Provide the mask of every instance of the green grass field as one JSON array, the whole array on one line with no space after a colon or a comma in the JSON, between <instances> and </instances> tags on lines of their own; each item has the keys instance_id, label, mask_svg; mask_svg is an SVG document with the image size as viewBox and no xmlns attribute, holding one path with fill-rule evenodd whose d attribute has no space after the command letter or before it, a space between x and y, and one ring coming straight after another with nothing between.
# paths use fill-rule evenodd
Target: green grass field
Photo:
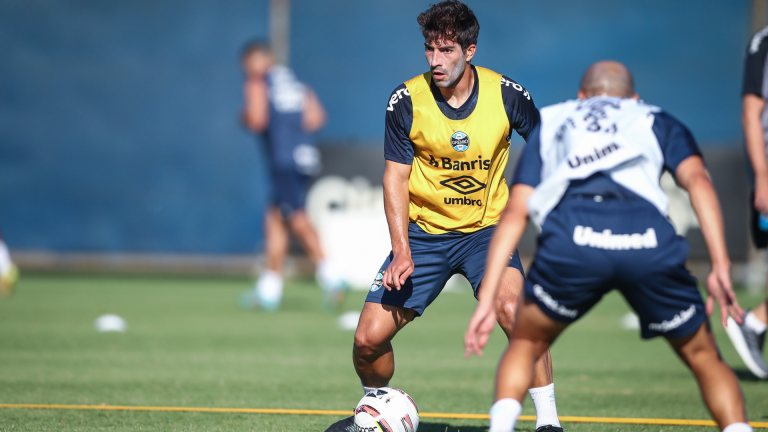
<instances>
[{"instance_id":1,"label":"green grass field","mask_svg":"<svg viewBox=\"0 0 768 432\"><path fill-rule=\"evenodd\" d=\"M319 289L309 281L288 282L283 309L271 314L238 310L234 299L252 283L246 279L113 276L25 275L20 281L15 298L0 302L0 403L87 404L351 410L363 394L351 364L352 332L337 329L335 316L321 311ZM567 331L552 349L559 415L708 419L693 378L662 340L641 342L637 331L622 330L618 320L629 309L618 295L610 295L587 317ZM464 328L475 304L470 292L445 292L425 313L394 339L397 368L392 384L410 392L422 412L487 413L492 401L492 385L496 363L506 343L501 332L497 331L484 358L463 359L462 342ZM320 431L341 417L326 416L0 409L0 431ZM722 331L716 329L723 355L741 377L751 421L768 421L768 382L753 381ZM716 428L564 423L570 431L712 431ZM422 419L421 432L484 431L486 421ZM112 312L128 320L127 333L97 333L92 326L96 316ZM365 293L355 292L348 298L344 310L360 310ZM754 306L761 297L740 296L744 306ZM534 431L534 422L520 421L517 430ZM525 405L524 414L534 414L530 400Z\"/></svg>"}]
</instances>

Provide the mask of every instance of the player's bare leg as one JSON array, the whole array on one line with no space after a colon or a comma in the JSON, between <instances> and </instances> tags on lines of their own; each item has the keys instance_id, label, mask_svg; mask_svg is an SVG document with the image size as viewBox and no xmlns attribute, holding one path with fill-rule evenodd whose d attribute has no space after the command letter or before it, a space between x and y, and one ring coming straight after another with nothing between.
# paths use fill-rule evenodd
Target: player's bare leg
<instances>
[{"instance_id":1,"label":"player's bare leg","mask_svg":"<svg viewBox=\"0 0 768 432\"><path fill-rule=\"evenodd\" d=\"M680 357L689 367L697 378L703 398L710 412L721 429L735 423L746 423L746 418L743 395L736 376L727 364L720 358L714 338L706 322L693 334L687 337L668 341Z\"/></svg>"},{"instance_id":2,"label":"player's bare leg","mask_svg":"<svg viewBox=\"0 0 768 432\"><path fill-rule=\"evenodd\" d=\"M282 300L283 286L282 270L288 251L288 231L282 216L278 208L273 206L267 210L264 223L265 235L266 268L261 273L254 289L242 294L240 298L241 307L252 309L261 309L269 311L273 311L278 309Z\"/></svg>"},{"instance_id":3,"label":"player's bare leg","mask_svg":"<svg viewBox=\"0 0 768 432\"><path fill-rule=\"evenodd\" d=\"M387 386L393 375L395 366L393 349L391 341L397 333L401 329L416 316L416 312L412 309L370 302L366 302L362 312L354 338L353 355L354 366L363 386L368 387L380 387Z\"/></svg>"},{"instance_id":4,"label":"player's bare leg","mask_svg":"<svg viewBox=\"0 0 768 432\"><path fill-rule=\"evenodd\" d=\"M322 288L324 293L323 300L324 306L330 311L336 310L342 303L345 297L347 286L339 270L325 258L321 243L318 235L305 211L302 209L292 213L289 219L289 225L292 231L298 238L307 254L316 266L316 279L318 283Z\"/></svg>"},{"instance_id":5,"label":"player's bare leg","mask_svg":"<svg viewBox=\"0 0 768 432\"><path fill-rule=\"evenodd\" d=\"M764 324L768 324L768 298L758 306L751 311L755 316L758 319Z\"/></svg>"},{"instance_id":6,"label":"player's bare leg","mask_svg":"<svg viewBox=\"0 0 768 432\"><path fill-rule=\"evenodd\" d=\"M265 248L267 259L266 268L277 273L281 273L283 268L284 262L288 252L289 242L288 233L282 215L277 207L271 206L266 214L265 221Z\"/></svg>"},{"instance_id":7,"label":"player's bare leg","mask_svg":"<svg viewBox=\"0 0 768 432\"><path fill-rule=\"evenodd\" d=\"M289 223L291 230L297 237L305 251L314 264L317 265L323 260L324 256L319 237L304 210L297 210L290 215L289 219Z\"/></svg>"},{"instance_id":8,"label":"player's bare leg","mask_svg":"<svg viewBox=\"0 0 768 432\"><path fill-rule=\"evenodd\" d=\"M511 342L518 304L518 300L522 295L524 280L523 276L517 269L511 268L507 268L502 277L497 298L496 309L499 324ZM552 360L548 349L535 363L533 383L534 388L546 386L553 383Z\"/></svg>"},{"instance_id":9,"label":"player's bare leg","mask_svg":"<svg viewBox=\"0 0 768 432\"><path fill-rule=\"evenodd\" d=\"M527 301L521 296L517 316L517 322L508 348L502 357L497 371L495 403L491 410L491 431L504 430L512 430L517 419L522 409L522 403L526 393L533 383L535 366L548 350L550 345L568 325L556 322L548 317L534 304Z\"/></svg>"},{"instance_id":10,"label":"player's bare leg","mask_svg":"<svg viewBox=\"0 0 768 432\"><path fill-rule=\"evenodd\" d=\"M537 420L536 425L537 429L550 424L553 428L560 428L554 395L554 389L551 356L547 348L535 361L533 369L533 379L528 391L534 403L537 414ZM511 342L519 300L522 295L524 279L521 273L516 269L507 267L504 272L500 282L496 303L497 320Z\"/></svg>"}]
</instances>

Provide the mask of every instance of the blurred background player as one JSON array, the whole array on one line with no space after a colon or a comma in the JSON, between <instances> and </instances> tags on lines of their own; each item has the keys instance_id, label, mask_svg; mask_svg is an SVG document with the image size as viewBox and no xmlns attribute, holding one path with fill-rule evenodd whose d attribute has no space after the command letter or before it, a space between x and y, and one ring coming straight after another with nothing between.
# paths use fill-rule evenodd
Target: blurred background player
<instances>
[{"instance_id":1,"label":"blurred background player","mask_svg":"<svg viewBox=\"0 0 768 432\"><path fill-rule=\"evenodd\" d=\"M289 249L289 229L298 239L316 268L316 279L324 291L325 306L335 308L343 301L346 285L324 255L320 240L304 209L306 196L311 176L319 173L320 167L319 151L314 146L311 134L322 128L326 120L326 114L318 98L309 86L297 80L292 70L285 66L276 64L269 47L263 42L251 42L245 46L242 56L242 65L246 78L244 92L245 103L243 118L245 125L255 133L263 135L267 144L272 190L272 200L265 217L266 268L261 274L253 290L245 293L240 301L245 307L277 310L282 299L283 283L282 269Z\"/></svg>"},{"instance_id":2,"label":"blurred background player","mask_svg":"<svg viewBox=\"0 0 768 432\"><path fill-rule=\"evenodd\" d=\"M755 246L761 249L768 246L768 159L766 153L766 137L768 133L768 114L765 101L768 96L768 74L766 74L766 61L768 57L768 27L754 35L747 49L742 96L742 120L746 148L753 174L752 204L753 206L751 227ZM738 325L730 318L727 333L745 364L752 373L762 379L768 378L768 369L764 357L764 344L768 319L768 298L757 307L747 313L743 325Z\"/></svg>"},{"instance_id":3,"label":"blurred background player","mask_svg":"<svg viewBox=\"0 0 768 432\"><path fill-rule=\"evenodd\" d=\"M593 64L584 74L578 94L580 98L541 109L541 125L532 132L515 172L510 200L492 239L480 299L466 334L466 354L479 353L493 327L495 291L510 253L517 247L529 217L541 228L536 255L530 269L510 346L503 356L497 373L495 402L491 410L491 432L511 432L522 409L521 403L533 374L534 362L566 328L585 314L610 290L617 288L640 317L642 338L664 337L697 378L705 403L721 430L728 432L749 432L741 388L735 375L720 357L707 317L714 309L713 299L719 303L722 326L730 315L742 322L743 313L731 288L730 265L719 202L695 141L686 127L661 109L639 102L630 72L621 63L606 61ZM689 247L666 218L668 201L658 181L663 170L669 170L687 192L698 217L713 267L707 281L708 299L705 306L695 280L685 267Z\"/></svg>"},{"instance_id":4,"label":"blurred background player","mask_svg":"<svg viewBox=\"0 0 768 432\"><path fill-rule=\"evenodd\" d=\"M9 250L0 232L0 297L8 298L12 294L18 277L18 269L15 264L11 261Z\"/></svg>"}]
</instances>

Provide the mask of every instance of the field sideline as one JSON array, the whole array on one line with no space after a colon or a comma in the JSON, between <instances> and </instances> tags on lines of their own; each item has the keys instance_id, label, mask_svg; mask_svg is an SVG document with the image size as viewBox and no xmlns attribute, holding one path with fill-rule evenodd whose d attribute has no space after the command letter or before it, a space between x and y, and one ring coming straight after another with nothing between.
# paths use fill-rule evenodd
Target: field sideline
<instances>
[{"instance_id":1,"label":"field sideline","mask_svg":"<svg viewBox=\"0 0 768 432\"><path fill-rule=\"evenodd\" d=\"M235 308L236 294L250 286L250 281L237 278L202 278L48 275L24 275L15 298L0 303L0 404L47 404L351 410L362 394L351 364L351 332L336 329L335 316L321 312L319 289L308 280L288 283L283 310L275 314L252 313ZM621 330L618 320L628 309L621 298L613 294L582 321L568 331L552 350L559 411L562 416L625 417L687 419L709 419L691 376L662 340L641 342L636 331ZM474 305L470 292L444 294L394 341L398 368L392 384L410 392L423 412L486 414L491 402L493 372L506 340L497 331L484 358L467 360L462 357L462 333ZM0 409L0 431L182 430L187 431L250 430L257 431L320 430L339 417L229 413L46 410L7 408ZM768 383L751 379L721 330L716 328L723 355L742 379L750 421L768 422ZM715 431L714 427L564 423L570 431ZM423 419L420 432L484 431L487 420ZM124 334L96 334L92 321L102 313L115 313L127 319L130 330ZM365 293L352 293L344 309L360 310ZM741 295L744 306L753 306L761 298ZM518 430L533 431L533 422L520 422ZM533 415L532 403L527 402L523 414Z\"/></svg>"}]
</instances>

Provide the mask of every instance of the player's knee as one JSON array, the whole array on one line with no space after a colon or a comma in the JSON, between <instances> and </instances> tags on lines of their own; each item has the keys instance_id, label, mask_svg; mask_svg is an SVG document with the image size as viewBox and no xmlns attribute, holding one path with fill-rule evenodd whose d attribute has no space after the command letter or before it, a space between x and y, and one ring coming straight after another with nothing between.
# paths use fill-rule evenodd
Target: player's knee
<instances>
[{"instance_id":1,"label":"player's knee","mask_svg":"<svg viewBox=\"0 0 768 432\"><path fill-rule=\"evenodd\" d=\"M503 328L511 330L515 322L518 302L516 297L504 296L499 296L496 300L496 311L499 323Z\"/></svg>"},{"instance_id":2,"label":"player's knee","mask_svg":"<svg viewBox=\"0 0 768 432\"><path fill-rule=\"evenodd\" d=\"M292 230L299 235L308 231L312 229L311 225L308 218L305 213L301 211L297 211L291 216L289 224Z\"/></svg>"},{"instance_id":3,"label":"player's knee","mask_svg":"<svg viewBox=\"0 0 768 432\"><path fill-rule=\"evenodd\" d=\"M354 353L356 357L368 357L377 355L381 350L385 342L381 338L377 337L369 332L359 330L355 333L354 342Z\"/></svg>"},{"instance_id":4,"label":"player's knee","mask_svg":"<svg viewBox=\"0 0 768 432\"><path fill-rule=\"evenodd\" d=\"M674 340L670 340L670 342L684 362L694 369L700 366L721 361L719 353L715 344L705 324L703 324L698 330L690 336Z\"/></svg>"}]
</instances>

